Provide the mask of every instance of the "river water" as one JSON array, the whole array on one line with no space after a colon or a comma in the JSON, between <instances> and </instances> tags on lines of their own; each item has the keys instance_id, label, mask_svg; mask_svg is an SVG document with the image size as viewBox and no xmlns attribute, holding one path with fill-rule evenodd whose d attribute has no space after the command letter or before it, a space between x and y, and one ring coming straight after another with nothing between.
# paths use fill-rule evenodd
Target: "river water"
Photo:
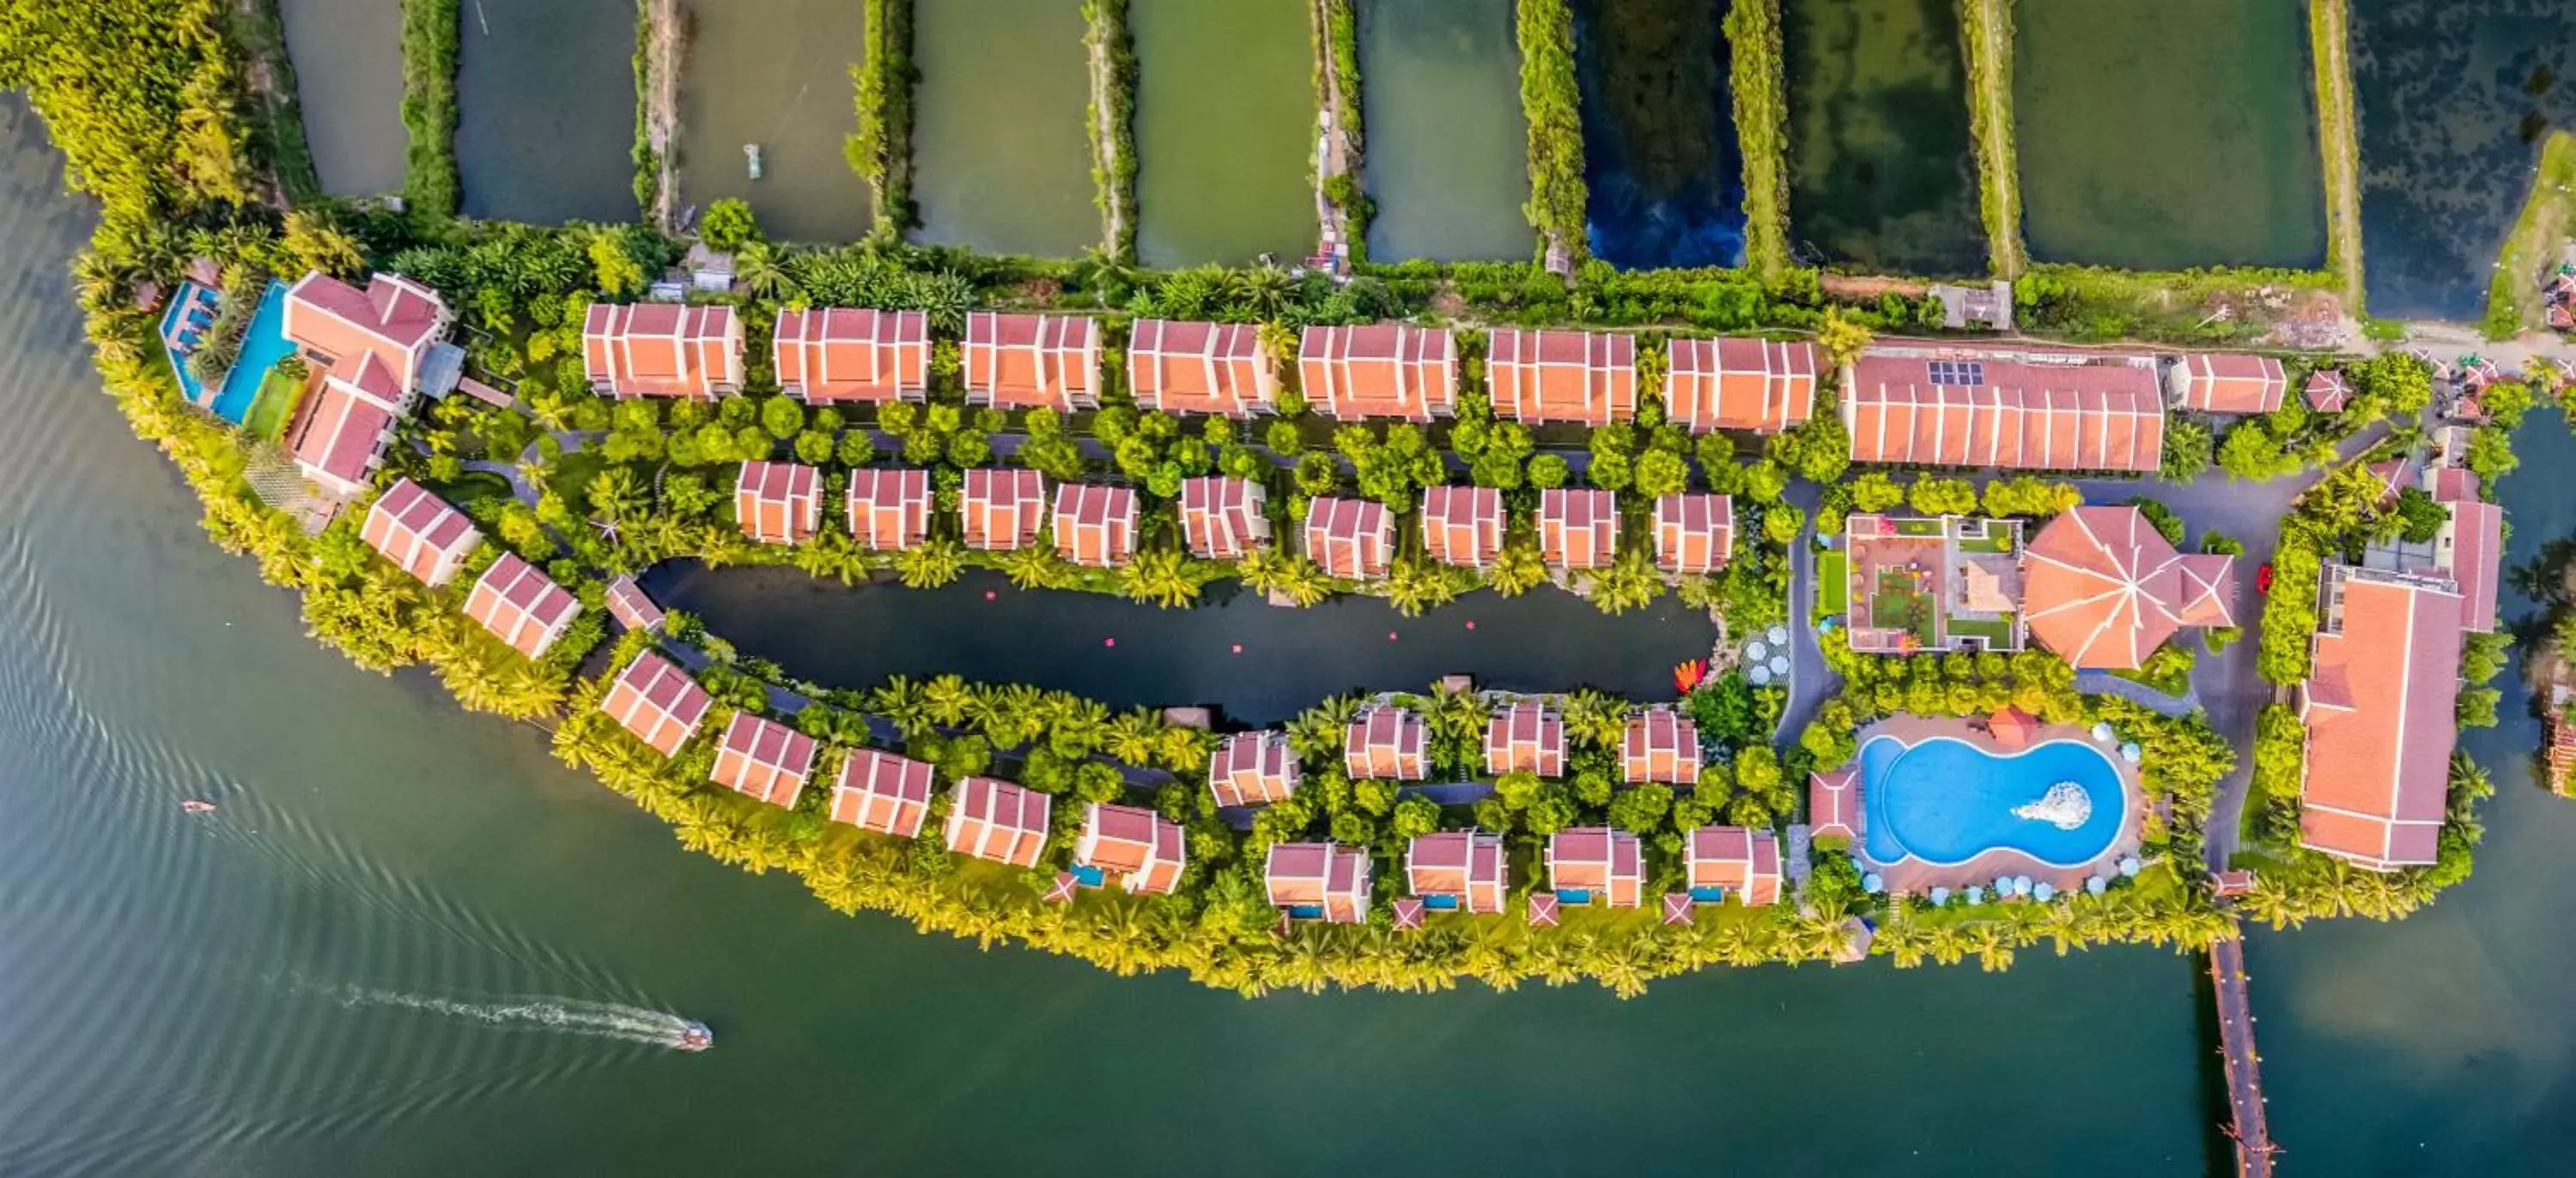
<instances>
[{"instance_id":1,"label":"river water","mask_svg":"<svg viewBox=\"0 0 2576 1178\"><path fill-rule=\"evenodd\" d=\"M2325 214L2304 4L2294 0L2164 0L2151 4L2107 4L2094 0L2026 0L2016 6L2015 118L2027 240L2034 258L2146 269L2176 269L2217 264L2315 267L2323 262Z\"/></svg>"},{"instance_id":2,"label":"river water","mask_svg":"<svg viewBox=\"0 0 2576 1178\"><path fill-rule=\"evenodd\" d=\"M945 0L915 6L914 55L921 77L915 94L914 160L921 240L1006 252L1070 258L1098 245L1102 237L1083 116L1090 98L1080 5L1062 0Z\"/></svg>"},{"instance_id":3,"label":"river water","mask_svg":"<svg viewBox=\"0 0 2576 1178\"><path fill-rule=\"evenodd\" d=\"M282 1175L515 1173L1652 1172L2173 1175L2211 1164L2209 1055L2191 963L2150 948L2025 957L2013 971L1773 968L1700 974L1623 1003L1594 988L1238 999L1170 978L1114 978L1072 961L918 935L885 917L837 918L783 878L754 878L681 850L660 825L551 759L537 730L458 712L424 675L368 676L306 639L292 600L204 542L190 493L95 392L64 270L89 215L59 194L59 165L22 109L0 101L0 378L18 415L0 453L0 872L0 1173L247 1173ZM2503 782L2477 878L2422 918L2257 935L2251 953L2275 1124L2304 1173L2551 1172L2576 1144L2564 1097L2576 1069L2576 944L2555 933L2575 880L2576 808L2531 791L2513 764L2534 734L2522 719L2471 741ZM2563 476L2576 454L2546 415L2525 430L2529 472L2507 485L2517 562L2576 524ZM715 1025L718 1050L689 1057L646 1042L674 1011ZM819 614L808 642L870 642ZM1095 689L1120 689L1130 669L1101 663ZM187 797L218 801L216 815L182 815ZM925 597L919 626L954 607Z\"/></svg>"},{"instance_id":4,"label":"river water","mask_svg":"<svg viewBox=\"0 0 2576 1178\"><path fill-rule=\"evenodd\" d=\"M399 114L403 92L400 0L277 0L296 78L302 122L321 185L331 195L360 196L399 191L404 181L407 136Z\"/></svg>"},{"instance_id":5,"label":"river water","mask_svg":"<svg viewBox=\"0 0 2576 1178\"><path fill-rule=\"evenodd\" d=\"M846 162L843 140L857 128L851 67L863 59L860 7L844 0L699 0L691 5L680 98L679 208L703 210L714 199L730 197L748 200L765 234L776 240L839 242L863 236L871 223L866 185ZM763 178L749 179L745 144L762 147Z\"/></svg>"},{"instance_id":6,"label":"river water","mask_svg":"<svg viewBox=\"0 0 2576 1178\"><path fill-rule=\"evenodd\" d=\"M1518 260L1534 252L1533 234L1522 208L1528 188L1526 123L1521 111L1513 7L1509 0L1370 0L1358 7L1368 194L1378 205L1369 233L1371 258L1382 261L1424 258L1443 261Z\"/></svg>"}]
</instances>

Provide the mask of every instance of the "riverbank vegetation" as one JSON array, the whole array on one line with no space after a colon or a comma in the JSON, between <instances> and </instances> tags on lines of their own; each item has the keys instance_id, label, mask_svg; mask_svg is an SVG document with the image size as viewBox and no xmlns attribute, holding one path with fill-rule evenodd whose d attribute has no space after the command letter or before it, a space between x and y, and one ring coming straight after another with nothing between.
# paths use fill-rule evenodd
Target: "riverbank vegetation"
<instances>
[{"instance_id":1,"label":"riverbank vegetation","mask_svg":"<svg viewBox=\"0 0 2576 1178\"><path fill-rule=\"evenodd\" d=\"M1136 255L1137 219L1135 199L1139 163L1133 135L1134 103L1139 73L1127 22L1128 0L1084 0L1085 42L1091 80L1091 96L1087 109L1096 203L1104 222L1100 249L1107 260L1120 265L1131 264Z\"/></svg>"},{"instance_id":2,"label":"riverbank vegetation","mask_svg":"<svg viewBox=\"0 0 2576 1178\"><path fill-rule=\"evenodd\" d=\"M2337 277L2347 311L2356 316L2363 315L2365 291L2362 248L2360 159L2349 41L2349 0L2308 0L2312 71L2327 212L2327 249L2325 270Z\"/></svg>"},{"instance_id":3,"label":"riverbank vegetation","mask_svg":"<svg viewBox=\"0 0 2576 1178\"><path fill-rule=\"evenodd\" d=\"M253 79L248 96L258 109L253 146L256 157L264 160L284 199L295 204L319 199L323 192L302 123L294 67L287 49L278 0L241 0L232 7L233 39L244 54Z\"/></svg>"},{"instance_id":4,"label":"riverbank vegetation","mask_svg":"<svg viewBox=\"0 0 2576 1178\"><path fill-rule=\"evenodd\" d=\"M431 216L453 216L460 203L460 181L453 143L458 117L456 82L461 36L459 0L401 0L404 92L400 110L407 137L404 197L410 209Z\"/></svg>"},{"instance_id":5,"label":"riverbank vegetation","mask_svg":"<svg viewBox=\"0 0 2576 1178\"><path fill-rule=\"evenodd\" d=\"M2013 57L2015 49L2010 0L1956 0L1963 56L1972 111L1971 128L1979 180L1981 215L1987 236L1992 274L2005 279L2019 279L2028 261L2022 235L2018 168L2013 112Z\"/></svg>"},{"instance_id":6,"label":"riverbank vegetation","mask_svg":"<svg viewBox=\"0 0 2576 1178\"><path fill-rule=\"evenodd\" d=\"M1790 268L1787 167L1787 109L1779 0L1733 0L1723 24L1731 52L1731 86L1734 124L1742 162L1746 222L1745 267L1768 280Z\"/></svg>"},{"instance_id":7,"label":"riverbank vegetation","mask_svg":"<svg viewBox=\"0 0 2576 1178\"><path fill-rule=\"evenodd\" d=\"M2314 324L2331 336L2339 334L2335 276L2329 272L2255 268L2218 268L2159 273L2126 271L2103 266L2033 264L2014 285L2018 326L2024 330L2086 343L2137 340L2196 346L2285 346L2304 324Z\"/></svg>"},{"instance_id":8,"label":"riverbank vegetation","mask_svg":"<svg viewBox=\"0 0 2576 1178\"><path fill-rule=\"evenodd\" d=\"M1562 257L1568 267L1582 262L1588 253L1587 234L1588 189L1585 174L1579 90L1574 57L1574 20L1568 0L1517 0L1516 37L1521 63L1521 99L1527 128L1530 195L1525 211L1538 236L1538 257L1542 264Z\"/></svg>"},{"instance_id":9,"label":"riverbank vegetation","mask_svg":"<svg viewBox=\"0 0 2576 1178\"><path fill-rule=\"evenodd\" d=\"M2576 132L2562 130L2551 133L2543 143L2530 193L2502 249L2490 285L2481 331L2490 340L2508 339L2545 327L2539 316L2541 280L2554 268L2576 228Z\"/></svg>"},{"instance_id":10,"label":"riverbank vegetation","mask_svg":"<svg viewBox=\"0 0 2576 1178\"><path fill-rule=\"evenodd\" d=\"M912 61L912 0L863 0L863 62L853 68L857 128L845 146L849 164L862 176L871 194L874 232L891 240L919 221L911 190L914 89L918 72Z\"/></svg>"},{"instance_id":11,"label":"riverbank vegetation","mask_svg":"<svg viewBox=\"0 0 2576 1178\"><path fill-rule=\"evenodd\" d=\"M1376 205L1365 193L1362 182L1365 151L1362 83L1358 47L1356 0L1313 0L1316 40L1315 88L1318 108L1336 114L1329 133L1337 137L1341 148L1341 170L1320 180L1322 197L1344 218L1349 252L1354 261L1365 261L1369 226Z\"/></svg>"}]
</instances>

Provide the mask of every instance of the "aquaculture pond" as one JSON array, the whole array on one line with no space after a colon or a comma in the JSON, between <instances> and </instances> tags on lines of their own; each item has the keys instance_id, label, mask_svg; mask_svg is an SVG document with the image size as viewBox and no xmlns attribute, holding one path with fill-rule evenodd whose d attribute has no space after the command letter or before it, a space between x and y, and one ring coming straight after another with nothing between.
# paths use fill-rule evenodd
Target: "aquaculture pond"
<instances>
[{"instance_id":1,"label":"aquaculture pond","mask_svg":"<svg viewBox=\"0 0 2576 1178\"><path fill-rule=\"evenodd\" d=\"M1354 691L1425 690L1437 678L1457 672L1503 690L1558 690L1589 685L1635 698L1671 698L1674 665L1707 655L1717 632L1704 611L1689 610L1667 594L1648 609L1613 618L1573 595L1543 588L1508 599L1480 591L1417 618L1404 618L1379 598L1344 598L1306 609L1275 606L1227 581L1211 587L1208 605L1172 611L1097 593L1016 590L999 574L976 572L939 590L911 590L892 583L845 586L780 567L710 569L677 562L654 570L643 583L662 605L692 612L745 653L770 658L795 677L835 686L869 687L891 673L917 677L953 672L975 680L1020 682L1073 691L1117 706L1216 705L1233 721L1261 725L1293 715L1330 695Z\"/></svg>"},{"instance_id":2,"label":"aquaculture pond","mask_svg":"<svg viewBox=\"0 0 2576 1178\"><path fill-rule=\"evenodd\" d=\"M306 140L324 190L334 195L357 196L399 191L404 180L407 138L400 111L403 90L400 5L392 0L277 0L295 77L297 103Z\"/></svg>"},{"instance_id":3,"label":"aquaculture pond","mask_svg":"<svg viewBox=\"0 0 2576 1178\"><path fill-rule=\"evenodd\" d=\"M1782 14L1787 93L1790 237L1802 260L1907 274L1966 274L1984 271L1986 255L1958 22L1950 0L1787 0Z\"/></svg>"},{"instance_id":4,"label":"aquaculture pond","mask_svg":"<svg viewBox=\"0 0 2576 1178\"><path fill-rule=\"evenodd\" d=\"M2169 270L2218 264L2311 267L2322 265L2325 249L2323 184L2315 115L2306 6L2298 0L2164 0L2151 4L2105 4L2094 0L2023 0L2012 8L2016 30L2014 104L2026 241L2035 259Z\"/></svg>"},{"instance_id":5,"label":"aquaculture pond","mask_svg":"<svg viewBox=\"0 0 2576 1178\"><path fill-rule=\"evenodd\" d=\"M1589 201L1589 237L1592 253L1618 266L1639 267L1740 265L1744 249L1742 170L1732 114L1729 49L1721 26L1727 0L1575 0L1576 53Z\"/></svg>"},{"instance_id":6,"label":"aquaculture pond","mask_svg":"<svg viewBox=\"0 0 2576 1178\"><path fill-rule=\"evenodd\" d=\"M462 210L469 216L553 223L577 220L627 222L638 216L631 156L636 127L635 53L637 13L633 0L480 0L462 5L458 89L459 123L453 143L462 184Z\"/></svg>"},{"instance_id":7,"label":"aquaculture pond","mask_svg":"<svg viewBox=\"0 0 2576 1178\"><path fill-rule=\"evenodd\" d=\"M1072 0L942 0L914 6L914 59L921 78L915 89L914 186L922 241L1048 256L1077 256L1102 240L1084 118L1090 97L1081 6Z\"/></svg>"},{"instance_id":8,"label":"aquaculture pond","mask_svg":"<svg viewBox=\"0 0 2576 1178\"><path fill-rule=\"evenodd\" d=\"M1134 0L1129 9L1130 32L1140 68L1133 133L1138 157L1139 252L1147 265L1161 267L1248 262L1265 252L1290 265L1315 248L1319 231L1311 173L1318 129L1312 77L1314 64L1306 8L1299 0Z\"/></svg>"},{"instance_id":9,"label":"aquaculture pond","mask_svg":"<svg viewBox=\"0 0 2576 1178\"><path fill-rule=\"evenodd\" d=\"M2377 316L2476 319L2481 311L2495 258L2528 192L2539 142L2548 127L2576 127L2576 5L2561 0L2352 0L2351 35L2360 135L2364 258L2370 310Z\"/></svg>"},{"instance_id":10,"label":"aquaculture pond","mask_svg":"<svg viewBox=\"0 0 2576 1178\"><path fill-rule=\"evenodd\" d=\"M862 8L849 0L725 0L691 5L680 91L678 151L679 204L684 213L724 196L746 199L767 235L785 240L836 241L864 236L872 217L866 186L845 160L844 141L857 128L850 68L862 59ZM761 176L751 178L747 146L758 146Z\"/></svg>"},{"instance_id":11,"label":"aquaculture pond","mask_svg":"<svg viewBox=\"0 0 2576 1178\"><path fill-rule=\"evenodd\" d=\"M1364 0L1358 10L1365 135L1365 187L1377 206L1367 245L1374 260L1520 260L1534 253L1534 237L1523 208L1528 193L1527 130L1519 99L1518 62L1512 0Z\"/></svg>"}]
</instances>

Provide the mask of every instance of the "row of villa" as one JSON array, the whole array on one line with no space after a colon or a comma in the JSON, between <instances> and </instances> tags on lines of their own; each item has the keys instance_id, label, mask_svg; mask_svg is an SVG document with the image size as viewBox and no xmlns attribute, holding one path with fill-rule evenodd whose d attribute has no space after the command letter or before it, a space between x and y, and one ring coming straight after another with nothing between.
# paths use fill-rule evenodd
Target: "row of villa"
<instances>
[{"instance_id":1,"label":"row of villa","mask_svg":"<svg viewBox=\"0 0 2576 1178\"><path fill-rule=\"evenodd\" d=\"M1012 551L1036 545L1044 529L1060 556L1078 565L1114 569L1134 556L1143 500L1131 487L1085 483L1049 484L1037 471L979 467L964 472L957 509L965 546L982 551ZM1208 559L1238 559L1271 536L1265 487L1253 480L1206 475L1182 480L1179 504L1183 543L1193 555ZM1395 514L1376 500L1322 496L1312 501L1301 535L1304 551L1331 575L1356 581L1386 577L1395 551ZM744 463L736 481L736 518L745 535L764 544L800 544L812 539L822 527L822 469L786 462ZM905 551L926 541L936 499L926 470L885 468L850 471L845 502L849 535L876 551ZM1425 491L1419 523L1429 557L1458 567L1487 568L1501 553L1508 520L1501 493L1492 489L1442 486ZM1540 493L1537 516L1541 553L1550 568L1571 571L1604 567L1615 558L1621 526L1613 492L1588 489L1550 489ZM1704 574L1723 566L1732 554L1734 528L1730 496L1679 492L1657 498L1654 509L1655 552L1659 566L1676 575Z\"/></svg>"}]
</instances>

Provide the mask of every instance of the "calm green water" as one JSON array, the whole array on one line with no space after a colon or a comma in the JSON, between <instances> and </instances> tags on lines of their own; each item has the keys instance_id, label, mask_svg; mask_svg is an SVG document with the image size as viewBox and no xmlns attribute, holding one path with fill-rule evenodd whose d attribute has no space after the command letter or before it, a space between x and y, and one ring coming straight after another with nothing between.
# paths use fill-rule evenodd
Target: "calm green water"
<instances>
[{"instance_id":1,"label":"calm green water","mask_svg":"<svg viewBox=\"0 0 2576 1178\"><path fill-rule=\"evenodd\" d=\"M462 187L462 211L470 216L550 223L578 220L613 222L637 218L631 155L636 130L634 60L637 15L634 0L462 0L458 90L459 122L454 143Z\"/></svg>"},{"instance_id":2,"label":"calm green water","mask_svg":"<svg viewBox=\"0 0 2576 1178\"><path fill-rule=\"evenodd\" d=\"M1139 254L1148 266L1173 267L1216 262L1241 264L1267 252L1288 265L1312 251L1319 232L1310 177L1317 133L1312 53L1305 6L1297 0L1133 0L1128 21L1140 72L1133 131L1138 155Z\"/></svg>"},{"instance_id":3,"label":"calm green water","mask_svg":"<svg viewBox=\"0 0 2576 1178\"><path fill-rule=\"evenodd\" d=\"M781 240L840 241L864 235L871 223L867 189L843 156L843 139L857 129L850 67L863 59L860 6L846 0L700 0L693 5L680 98L679 208L703 210L710 201L728 196L748 200L767 235ZM755 183L748 175L744 145L761 145L764 177Z\"/></svg>"},{"instance_id":4,"label":"calm green water","mask_svg":"<svg viewBox=\"0 0 2576 1178\"><path fill-rule=\"evenodd\" d=\"M336 195L369 195L400 190L405 174L406 134L400 116L403 83L401 71L401 17L399 0L278 0L297 83L297 96L309 147L324 190Z\"/></svg>"},{"instance_id":5,"label":"calm green water","mask_svg":"<svg viewBox=\"0 0 2576 1178\"><path fill-rule=\"evenodd\" d=\"M1084 114L1090 95L1083 38L1085 27L1078 0L941 0L915 6L914 58L921 75L916 91L914 144L915 184L923 240L1007 252L1073 257L1099 244L1101 236Z\"/></svg>"},{"instance_id":6,"label":"calm green water","mask_svg":"<svg viewBox=\"0 0 2576 1178\"><path fill-rule=\"evenodd\" d=\"M1782 11L1789 125L1790 230L1800 254L1834 265L1900 273L1959 274L1982 272L1986 256L1956 11L1951 0L1789 0Z\"/></svg>"},{"instance_id":7,"label":"calm green water","mask_svg":"<svg viewBox=\"0 0 2576 1178\"><path fill-rule=\"evenodd\" d=\"M2017 32L2014 99L2027 244L2037 259L2156 269L2226 264L2321 266L2325 250L2323 193L2304 5L2296 0L2160 0L2156 3L2108 4L2095 0L2022 0L2012 10Z\"/></svg>"},{"instance_id":8,"label":"calm green water","mask_svg":"<svg viewBox=\"0 0 2576 1178\"><path fill-rule=\"evenodd\" d=\"M1379 260L1518 260L1533 253L1533 234L1522 208L1528 194L1527 131L1519 100L1519 65L1511 0L1367 0L1359 6L1359 41L1366 143L1365 182L1378 208L1369 233L1370 256Z\"/></svg>"}]
</instances>

